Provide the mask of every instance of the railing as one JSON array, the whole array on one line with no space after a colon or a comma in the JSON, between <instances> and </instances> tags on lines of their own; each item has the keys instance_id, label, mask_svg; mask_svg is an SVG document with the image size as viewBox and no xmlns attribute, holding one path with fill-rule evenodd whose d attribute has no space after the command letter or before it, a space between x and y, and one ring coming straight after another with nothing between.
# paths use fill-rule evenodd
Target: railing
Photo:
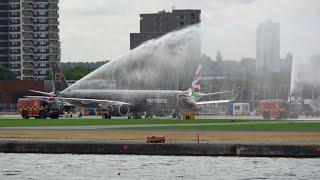
<instances>
[{"instance_id":1,"label":"railing","mask_svg":"<svg viewBox=\"0 0 320 180\"><path fill-rule=\"evenodd\" d=\"M13 114L18 114L17 112L17 108L16 104L0 103L0 115L5 114L7 115L8 113L8 115Z\"/></svg>"}]
</instances>

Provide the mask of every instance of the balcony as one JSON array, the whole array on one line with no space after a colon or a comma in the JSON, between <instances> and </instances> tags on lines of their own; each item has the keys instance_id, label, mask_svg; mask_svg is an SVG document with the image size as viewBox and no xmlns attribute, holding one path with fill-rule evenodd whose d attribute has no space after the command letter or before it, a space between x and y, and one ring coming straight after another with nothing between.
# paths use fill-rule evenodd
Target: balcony
<instances>
[{"instance_id":1,"label":"balcony","mask_svg":"<svg viewBox=\"0 0 320 180\"><path fill-rule=\"evenodd\" d=\"M56 33L53 34L52 32L50 35L49 33L49 39L53 40L54 39L58 40L59 39L59 35Z\"/></svg>"},{"instance_id":2,"label":"balcony","mask_svg":"<svg viewBox=\"0 0 320 180\"><path fill-rule=\"evenodd\" d=\"M58 18L59 16L59 14L55 11L50 11L48 17L53 18Z\"/></svg>"},{"instance_id":3,"label":"balcony","mask_svg":"<svg viewBox=\"0 0 320 180\"><path fill-rule=\"evenodd\" d=\"M34 75L34 71L30 69L31 70L27 69L29 70L23 70L23 76L25 80L29 79L33 79Z\"/></svg>"},{"instance_id":4,"label":"balcony","mask_svg":"<svg viewBox=\"0 0 320 180\"><path fill-rule=\"evenodd\" d=\"M20 10L20 4L10 4L8 9L10 10L8 11L16 10Z\"/></svg>"},{"instance_id":5,"label":"balcony","mask_svg":"<svg viewBox=\"0 0 320 180\"><path fill-rule=\"evenodd\" d=\"M20 12L12 11L8 13L8 17L11 18L16 18L20 17Z\"/></svg>"},{"instance_id":6,"label":"balcony","mask_svg":"<svg viewBox=\"0 0 320 180\"><path fill-rule=\"evenodd\" d=\"M48 11L47 13L46 11L44 14L37 12L38 13L34 13L34 17L48 17L49 15Z\"/></svg>"},{"instance_id":7,"label":"balcony","mask_svg":"<svg viewBox=\"0 0 320 180\"><path fill-rule=\"evenodd\" d=\"M8 32L11 33L20 33L20 27L10 27Z\"/></svg>"},{"instance_id":8,"label":"balcony","mask_svg":"<svg viewBox=\"0 0 320 180\"><path fill-rule=\"evenodd\" d=\"M26 17L32 18L33 17L33 13L31 12L23 12L23 16Z\"/></svg>"},{"instance_id":9,"label":"balcony","mask_svg":"<svg viewBox=\"0 0 320 180\"><path fill-rule=\"evenodd\" d=\"M30 19L25 19L27 18L23 19L22 23L25 25L33 25L34 24L33 20L29 18Z\"/></svg>"},{"instance_id":10,"label":"balcony","mask_svg":"<svg viewBox=\"0 0 320 180\"><path fill-rule=\"evenodd\" d=\"M57 18L50 18L48 22L48 24L53 25L59 25L59 20L58 22Z\"/></svg>"},{"instance_id":11,"label":"balcony","mask_svg":"<svg viewBox=\"0 0 320 180\"><path fill-rule=\"evenodd\" d=\"M25 2L23 3L22 4L22 9L34 10L33 9L33 7L32 2Z\"/></svg>"},{"instance_id":12,"label":"balcony","mask_svg":"<svg viewBox=\"0 0 320 180\"><path fill-rule=\"evenodd\" d=\"M23 33L23 39L28 40L33 40L33 34L31 33L25 33L27 32Z\"/></svg>"},{"instance_id":13,"label":"balcony","mask_svg":"<svg viewBox=\"0 0 320 180\"><path fill-rule=\"evenodd\" d=\"M48 30L48 31L53 32L57 32L58 34L59 30L57 27L52 28L51 26Z\"/></svg>"},{"instance_id":14,"label":"balcony","mask_svg":"<svg viewBox=\"0 0 320 180\"><path fill-rule=\"evenodd\" d=\"M15 55L13 54L15 54L19 55L21 52L21 50L19 49L10 49L9 54Z\"/></svg>"},{"instance_id":15,"label":"balcony","mask_svg":"<svg viewBox=\"0 0 320 180\"><path fill-rule=\"evenodd\" d=\"M53 9L58 10L59 9L57 3L49 3L48 9L52 9L51 10Z\"/></svg>"},{"instance_id":16,"label":"balcony","mask_svg":"<svg viewBox=\"0 0 320 180\"><path fill-rule=\"evenodd\" d=\"M10 34L9 37L9 41L14 40L20 40L21 38L20 34Z\"/></svg>"},{"instance_id":17,"label":"balcony","mask_svg":"<svg viewBox=\"0 0 320 180\"><path fill-rule=\"evenodd\" d=\"M10 19L9 21L9 25L20 25L20 19Z\"/></svg>"},{"instance_id":18,"label":"balcony","mask_svg":"<svg viewBox=\"0 0 320 180\"><path fill-rule=\"evenodd\" d=\"M23 40L23 46L27 47L30 46L28 47L33 47L33 41Z\"/></svg>"},{"instance_id":19,"label":"balcony","mask_svg":"<svg viewBox=\"0 0 320 180\"><path fill-rule=\"evenodd\" d=\"M19 63L15 63L13 64L9 64L9 68L12 70L13 69L21 69L21 64Z\"/></svg>"},{"instance_id":20,"label":"balcony","mask_svg":"<svg viewBox=\"0 0 320 180\"><path fill-rule=\"evenodd\" d=\"M25 70L29 70L27 69L32 70L34 69L33 63L28 62L30 63L26 62L25 62L23 63L23 67Z\"/></svg>"},{"instance_id":21,"label":"balcony","mask_svg":"<svg viewBox=\"0 0 320 180\"><path fill-rule=\"evenodd\" d=\"M33 55L23 55L23 61L26 62L32 62L33 64Z\"/></svg>"},{"instance_id":22,"label":"balcony","mask_svg":"<svg viewBox=\"0 0 320 180\"><path fill-rule=\"evenodd\" d=\"M28 32L33 32L33 28L27 27L29 28L25 27L24 26L23 31Z\"/></svg>"},{"instance_id":23,"label":"balcony","mask_svg":"<svg viewBox=\"0 0 320 180\"><path fill-rule=\"evenodd\" d=\"M11 47L20 47L20 42L18 40L17 42L11 41L9 45Z\"/></svg>"},{"instance_id":24,"label":"balcony","mask_svg":"<svg viewBox=\"0 0 320 180\"><path fill-rule=\"evenodd\" d=\"M42 50L44 51L40 50L36 50L35 49L34 54L48 54L49 52L49 50Z\"/></svg>"}]
</instances>

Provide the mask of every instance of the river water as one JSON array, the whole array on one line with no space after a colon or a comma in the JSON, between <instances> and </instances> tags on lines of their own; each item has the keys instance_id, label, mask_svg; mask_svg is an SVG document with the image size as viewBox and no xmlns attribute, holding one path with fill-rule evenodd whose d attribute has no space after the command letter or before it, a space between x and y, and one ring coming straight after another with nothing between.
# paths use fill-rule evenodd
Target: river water
<instances>
[{"instance_id":1,"label":"river water","mask_svg":"<svg viewBox=\"0 0 320 180\"><path fill-rule=\"evenodd\" d=\"M320 159L305 159L283 158L258 158L236 157L203 157L181 156L147 156L125 155L96 155L46 154L6 154L0 153L0 179L320 179Z\"/></svg>"}]
</instances>

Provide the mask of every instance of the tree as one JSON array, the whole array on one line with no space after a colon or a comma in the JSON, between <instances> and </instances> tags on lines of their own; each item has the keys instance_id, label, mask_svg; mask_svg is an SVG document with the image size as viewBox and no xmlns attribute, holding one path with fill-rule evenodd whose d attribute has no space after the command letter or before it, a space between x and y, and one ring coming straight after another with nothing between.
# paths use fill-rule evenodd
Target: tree
<instances>
[{"instance_id":1,"label":"tree","mask_svg":"<svg viewBox=\"0 0 320 180\"><path fill-rule=\"evenodd\" d=\"M16 77L13 72L12 72L1 65L0 66L0 80L16 80Z\"/></svg>"},{"instance_id":2,"label":"tree","mask_svg":"<svg viewBox=\"0 0 320 180\"><path fill-rule=\"evenodd\" d=\"M79 66L75 66L71 68L69 68L63 67L62 70L63 74L65 75L66 79L71 80L78 80L85 76L94 70L93 68L87 66L81 65L77 65Z\"/></svg>"},{"instance_id":3,"label":"tree","mask_svg":"<svg viewBox=\"0 0 320 180\"><path fill-rule=\"evenodd\" d=\"M218 49L216 57L216 61L223 61L221 51L219 50Z\"/></svg>"}]
</instances>

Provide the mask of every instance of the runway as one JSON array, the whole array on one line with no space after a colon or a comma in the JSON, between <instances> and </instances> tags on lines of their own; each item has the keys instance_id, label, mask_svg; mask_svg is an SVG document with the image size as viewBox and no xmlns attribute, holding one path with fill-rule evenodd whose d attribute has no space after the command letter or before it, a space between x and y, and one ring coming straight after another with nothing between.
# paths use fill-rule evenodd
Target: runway
<instances>
[{"instance_id":1,"label":"runway","mask_svg":"<svg viewBox=\"0 0 320 180\"><path fill-rule=\"evenodd\" d=\"M196 115L196 119L226 119L245 120L265 120L262 116L258 115L240 116L224 116L206 115ZM302 116L300 116L299 119L286 119L286 120L305 121L320 121L320 117ZM0 114L0 120L3 119L22 119L21 115L8 115ZM99 116L83 116L85 117L81 117L81 119L100 119L103 117ZM173 117L171 117L154 117L154 119L169 119ZM127 119L127 117L115 117L118 119ZM74 117L75 119L79 119L79 117ZM65 117L60 117L63 118ZM72 119L71 117L70 119Z\"/></svg>"}]
</instances>

